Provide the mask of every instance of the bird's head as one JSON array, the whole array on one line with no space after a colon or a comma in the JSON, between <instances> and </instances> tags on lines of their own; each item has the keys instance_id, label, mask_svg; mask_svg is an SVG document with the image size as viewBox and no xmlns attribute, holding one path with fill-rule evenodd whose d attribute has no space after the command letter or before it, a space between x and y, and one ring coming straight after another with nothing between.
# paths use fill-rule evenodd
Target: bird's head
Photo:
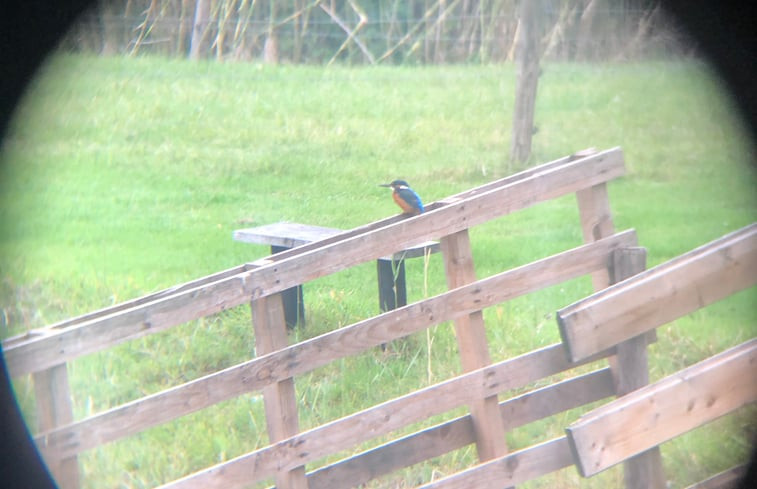
<instances>
[{"instance_id":1,"label":"bird's head","mask_svg":"<svg viewBox=\"0 0 757 489\"><path fill-rule=\"evenodd\" d=\"M409 188L409 184L406 181L402 180L395 180L390 183L386 184L380 184L380 186L385 187L391 187L392 189Z\"/></svg>"}]
</instances>

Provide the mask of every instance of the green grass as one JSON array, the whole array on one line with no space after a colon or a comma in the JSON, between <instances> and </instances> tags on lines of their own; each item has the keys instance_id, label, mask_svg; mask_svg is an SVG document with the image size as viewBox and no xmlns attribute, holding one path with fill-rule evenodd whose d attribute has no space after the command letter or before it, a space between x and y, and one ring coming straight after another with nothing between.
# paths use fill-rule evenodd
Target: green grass
<instances>
[{"instance_id":1,"label":"green grass","mask_svg":"<svg viewBox=\"0 0 757 489\"><path fill-rule=\"evenodd\" d=\"M386 191L375 184L405 177L428 203L506 174L514 89L513 66L401 67L281 67L144 58L129 59L58 55L46 65L26 96L0 154L0 301L3 337L197 278L268 254L265 247L233 242L233 229L287 220L347 229L397 213ZM616 229L635 228L653 266L756 220L757 206L753 149L732 113L732 106L704 65L692 62L597 65L560 64L543 66L537 101L533 164L549 161L587 147L623 147L629 175L609 185ZM247 308L242 307L71 362L70 369L76 419L250 358L254 341ZM266 444L265 421L259 396L250 394L82 455L85 487L149 487ZM459 368L451 325L445 324L393 344L388 353L373 351L323 367L296 380L304 429L457 374ZM477 275L481 278L582 243L575 197L566 196L471 230ZM749 290L661 328L650 353L652 378L657 379L757 334L756 290ZM493 359L507 358L559 340L553 312L591 292L590 280L578 279L484 311ZM668 475L677 488L746 458L754 410L746 410L662 446ZM370 262L305 285L308 327L293 334L292 341L309 338L378 312L374 265ZM472 464L476 450L468 448L381 480L374 487L407 487ZM407 275L411 302L446 290L441 258L434 254L426 267L421 259L408 262ZM557 435L580 413L574 411L513 431L507 441L517 449ZM614 487L623 475L614 469L587 481L570 468L523 487ZM25 378L15 381L18 400L31 425L35 425L33 390Z\"/></svg>"}]
</instances>

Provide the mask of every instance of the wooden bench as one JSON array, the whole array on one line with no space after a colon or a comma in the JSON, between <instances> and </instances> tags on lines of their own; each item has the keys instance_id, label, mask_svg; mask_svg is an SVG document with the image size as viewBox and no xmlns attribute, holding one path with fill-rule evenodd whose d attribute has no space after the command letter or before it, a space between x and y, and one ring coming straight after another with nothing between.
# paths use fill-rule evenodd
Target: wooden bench
<instances>
[{"instance_id":1,"label":"wooden bench","mask_svg":"<svg viewBox=\"0 0 757 489\"><path fill-rule=\"evenodd\" d=\"M233 239L240 242L270 245L272 254L337 235L343 231L339 229L288 222L280 222L257 227L240 229L233 232ZM439 242L429 241L397 252L392 256L378 258L377 263L377 272L379 296L379 304L381 311L388 311L407 304L407 298L404 260L438 252L440 248ZM299 322L304 324L305 314L302 284L282 292L287 326L293 327Z\"/></svg>"}]
</instances>

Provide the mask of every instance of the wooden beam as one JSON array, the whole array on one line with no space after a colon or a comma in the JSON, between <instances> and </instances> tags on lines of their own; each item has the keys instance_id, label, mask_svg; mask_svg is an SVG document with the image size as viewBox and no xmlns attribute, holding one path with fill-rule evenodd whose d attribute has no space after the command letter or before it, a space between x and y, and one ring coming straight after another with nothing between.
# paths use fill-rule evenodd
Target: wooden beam
<instances>
[{"instance_id":1,"label":"wooden beam","mask_svg":"<svg viewBox=\"0 0 757 489\"><path fill-rule=\"evenodd\" d=\"M45 336L67 328L99 319L139 306L143 305L186 291L214 283L220 280L234 276L249 270L249 265L241 265L182 284L127 301L55 323L46 327L34 329L26 333L5 339L2 343L4 350L26 343L34 338Z\"/></svg>"},{"instance_id":2,"label":"wooden beam","mask_svg":"<svg viewBox=\"0 0 757 489\"><path fill-rule=\"evenodd\" d=\"M589 243L613 234L614 228L606 183L603 182L593 186L579 190L576 194L582 230L585 243ZM595 291L602 290L611 284L607 269L592 273L592 280Z\"/></svg>"},{"instance_id":3,"label":"wooden beam","mask_svg":"<svg viewBox=\"0 0 757 489\"><path fill-rule=\"evenodd\" d=\"M753 224L604 290L558 311L557 317L562 337L571 358L576 360L636 336L726 297L738 291L754 285L757 280L757 224Z\"/></svg>"},{"instance_id":4,"label":"wooden beam","mask_svg":"<svg viewBox=\"0 0 757 489\"><path fill-rule=\"evenodd\" d=\"M516 56L516 85L512 124L510 158L511 164L525 163L531 157L531 145L534 132L534 117L537 89L541 70L540 65L541 14L537 6L532 2L525 1L520 3L518 10L519 19L515 42Z\"/></svg>"},{"instance_id":5,"label":"wooden beam","mask_svg":"<svg viewBox=\"0 0 757 489\"><path fill-rule=\"evenodd\" d=\"M466 198L429 208L429 212L407 219L392 218L387 224L372 230L333 238L329 243L303 247L300 251L260 263L259 267L166 297L56 331L9 346L4 352L9 371L14 376L41 370L102 349L201 317L213 314L364 262L388 255L419 242L454 233L547 200L605 182L625 174L622 153L617 148L559 165L527 173L522 177L485 192L469 194Z\"/></svg>"},{"instance_id":6,"label":"wooden beam","mask_svg":"<svg viewBox=\"0 0 757 489\"><path fill-rule=\"evenodd\" d=\"M175 294L211 284L220 280L235 276L257 267L250 264L244 264L213 274L131 300L68 319L43 328L34 329L29 333L3 339L3 348L5 349L16 344L24 343L32 337L48 335L52 330L61 329L85 323L95 319L101 319L127 309L152 302ZM577 159L572 155L558 159L482 185L426 205L427 210L437 209L458 201L511 184L533 176L543 171L552 170ZM329 237L324 237L315 242L299 243L299 247L267 258L272 262L293 257L318 248L324 245L331 244L378 229L401 220L402 216L397 215L342 232ZM579 152L582 158L595 154Z\"/></svg>"},{"instance_id":7,"label":"wooden beam","mask_svg":"<svg viewBox=\"0 0 757 489\"><path fill-rule=\"evenodd\" d=\"M457 473L443 479L423 485L420 489L469 489L473 487L477 489L500 489L504 486L514 486L569 466L573 463L571 454L566 437L560 437L513 453Z\"/></svg>"},{"instance_id":8,"label":"wooden beam","mask_svg":"<svg viewBox=\"0 0 757 489\"><path fill-rule=\"evenodd\" d=\"M439 295L330 332L301 343L287 347L197 379L119 406L64 427L41 433L36 439L41 450L72 455L124 437L223 401L309 371L334 361L455 318L591 272L605 266L612 250L636 244L635 231L626 232L516 268Z\"/></svg>"},{"instance_id":9,"label":"wooden beam","mask_svg":"<svg viewBox=\"0 0 757 489\"><path fill-rule=\"evenodd\" d=\"M445 454L475 442L472 418L466 415L390 442L320 469L308 474L309 489L349 489L381 476ZM538 389L501 402L499 408L505 428L508 430L614 395L614 385L610 370L605 368Z\"/></svg>"},{"instance_id":10,"label":"wooden beam","mask_svg":"<svg viewBox=\"0 0 757 489\"><path fill-rule=\"evenodd\" d=\"M707 359L653 384L642 388L586 414L566 429L580 473L586 477L593 475L629 458L757 400L757 385L754 381L754 367L757 363L757 339L753 339Z\"/></svg>"},{"instance_id":11,"label":"wooden beam","mask_svg":"<svg viewBox=\"0 0 757 489\"><path fill-rule=\"evenodd\" d=\"M274 443L293 436L299 432L298 415L294 379L289 377L270 384L263 388L263 394L267 428L270 442ZM251 301L251 308L257 355L264 355L288 347L288 341L284 310L281 293ZM299 466L287 471L280 471L275 474L276 485L277 489L307 489L304 466Z\"/></svg>"},{"instance_id":12,"label":"wooden beam","mask_svg":"<svg viewBox=\"0 0 757 489\"><path fill-rule=\"evenodd\" d=\"M63 364L33 374L33 379L36 402L38 426L38 431L46 431L67 425L73 421L73 411L67 369L67 365ZM49 468L58 486L62 489L77 489L79 485L79 469L76 455L61 457L57 455L45 457L45 461Z\"/></svg>"},{"instance_id":13,"label":"wooden beam","mask_svg":"<svg viewBox=\"0 0 757 489\"><path fill-rule=\"evenodd\" d=\"M644 333L618 344L616 348L616 355L614 364L617 396L621 397L649 383L649 369L647 353L647 338ZM659 447L654 447L629 459L624 463L624 489L666 489L666 483ZM612 266L610 270L611 280L616 283L643 272L646 267L646 249L638 247L613 250L612 256Z\"/></svg>"},{"instance_id":14,"label":"wooden beam","mask_svg":"<svg viewBox=\"0 0 757 489\"><path fill-rule=\"evenodd\" d=\"M704 480L687 487L686 489L736 489L739 487L739 483L747 474L747 465L740 465L714 475Z\"/></svg>"},{"instance_id":15,"label":"wooden beam","mask_svg":"<svg viewBox=\"0 0 757 489\"><path fill-rule=\"evenodd\" d=\"M499 412L497 394L480 399L475 399L470 406L474 429L479 460L483 461L504 455L507 451L504 428ZM466 372L487 366L491 363L482 311L478 310L466 315L461 315L455 319L455 330L462 370ZM440 242L444 260L448 289L454 289L476 281L475 273L469 236L467 229L442 238Z\"/></svg>"},{"instance_id":16,"label":"wooden beam","mask_svg":"<svg viewBox=\"0 0 757 489\"><path fill-rule=\"evenodd\" d=\"M535 380L569 368L561 345L557 344L474 371L394 399L315 428L269 446L240 456L234 459L199 471L160 487L169 488L186 488L229 489L247 486L255 482L275 475L277 471L286 471L390 433L408 425L471 403L475 400L492 396L498 393L525 386Z\"/></svg>"}]
</instances>

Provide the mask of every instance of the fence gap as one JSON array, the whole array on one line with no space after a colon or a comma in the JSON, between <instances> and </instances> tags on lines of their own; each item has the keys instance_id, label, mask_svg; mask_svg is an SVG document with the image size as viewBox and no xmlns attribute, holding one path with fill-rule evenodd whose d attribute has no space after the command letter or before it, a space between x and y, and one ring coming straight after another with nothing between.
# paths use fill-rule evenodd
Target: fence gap
<instances>
[{"instance_id":1,"label":"fence gap","mask_svg":"<svg viewBox=\"0 0 757 489\"><path fill-rule=\"evenodd\" d=\"M63 363L33 374L33 379L35 392L38 423L38 432L44 432L73 422L73 412L68 377L67 364ZM78 456L68 458L48 457L46 462L60 489L73 489L79 487L79 477Z\"/></svg>"},{"instance_id":2,"label":"fence gap","mask_svg":"<svg viewBox=\"0 0 757 489\"><path fill-rule=\"evenodd\" d=\"M505 430L499 410L498 396L494 395L480 400L470 406L479 460L486 461L506 454L508 450L505 437ZM491 363L482 311L478 311L455 319L455 329L463 373L487 366ZM443 237L440 243L444 261L448 288L453 289L471 283L476 280L468 229Z\"/></svg>"},{"instance_id":3,"label":"fence gap","mask_svg":"<svg viewBox=\"0 0 757 489\"><path fill-rule=\"evenodd\" d=\"M295 435L299 432L298 415L294 379L291 377L262 388L269 440L272 444ZM254 329L256 348L256 356L261 356L288 346L287 330L283 302L281 292L251 301L252 320ZM307 489L308 485L305 475L305 466L300 466L288 472L278 472L276 478L276 489Z\"/></svg>"}]
</instances>

